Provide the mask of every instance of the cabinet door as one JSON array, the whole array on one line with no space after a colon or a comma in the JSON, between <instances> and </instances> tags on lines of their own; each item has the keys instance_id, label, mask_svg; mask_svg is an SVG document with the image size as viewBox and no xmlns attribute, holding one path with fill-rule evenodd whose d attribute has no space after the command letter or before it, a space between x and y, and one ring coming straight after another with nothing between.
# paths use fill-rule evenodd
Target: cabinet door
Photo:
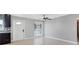
<instances>
[{"instance_id":1,"label":"cabinet door","mask_svg":"<svg viewBox=\"0 0 79 59\"><path fill-rule=\"evenodd\" d=\"M0 33L0 44L6 44L11 42L10 33Z\"/></svg>"},{"instance_id":2,"label":"cabinet door","mask_svg":"<svg viewBox=\"0 0 79 59\"><path fill-rule=\"evenodd\" d=\"M3 40L2 37L1 32L0 35L0 45L2 41Z\"/></svg>"},{"instance_id":3,"label":"cabinet door","mask_svg":"<svg viewBox=\"0 0 79 59\"><path fill-rule=\"evenodd\" d=\"M4 15L5 21L4 19L5 27L11 27L11 15L6 14Z\"/></svg>"}]
</instances>

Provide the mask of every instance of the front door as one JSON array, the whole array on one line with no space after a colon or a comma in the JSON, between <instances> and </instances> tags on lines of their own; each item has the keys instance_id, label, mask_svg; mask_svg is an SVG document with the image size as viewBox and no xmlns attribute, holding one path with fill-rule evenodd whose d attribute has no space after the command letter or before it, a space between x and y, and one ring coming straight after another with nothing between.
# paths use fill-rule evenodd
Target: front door
<instances>
[{"instance_id":1,"label":"front door","mask_svg":"<svg viewBox=\"0 0 79 59\"><path fill-rule=\"evenodd\" d=\"M24 38L24 32L25 24L25 20L19 20L15 19L17 20L13 20L13 41L18 40L23 40Z\"/></svg>"}]
</instances>

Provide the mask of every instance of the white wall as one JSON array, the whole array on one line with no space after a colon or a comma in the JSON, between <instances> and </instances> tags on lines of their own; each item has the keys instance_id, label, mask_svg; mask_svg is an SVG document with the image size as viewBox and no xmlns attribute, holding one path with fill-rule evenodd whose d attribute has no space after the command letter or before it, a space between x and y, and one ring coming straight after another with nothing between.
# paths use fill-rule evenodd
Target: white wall
<instances>
[{"instance_id":1,"label":"white wall","mask_svg":"<svg viewBox=\"0 0 79 59\"><path fill-rule=\"evenodd\" d=\"M45 22L45 36L48 37L53 37L65 40L67 40L75 42L77 41L77 30L76 19L79 15L77 14L78 15L74 14L76 15L73 14L71 15L70 15L59 17L49 21Z\"/></svg>"},{"instance_id":2,"label":"white wall","mask_svg":"<svg viewBox=\"0 0 79 59\"><path fill-rule=\"evenodd\" d=\"M33 38L34 34L34 21L29 19L27 20L26 18L25 25L25 31L24 36L25 40L27 38Z\"/></svg>"}]
</instances>

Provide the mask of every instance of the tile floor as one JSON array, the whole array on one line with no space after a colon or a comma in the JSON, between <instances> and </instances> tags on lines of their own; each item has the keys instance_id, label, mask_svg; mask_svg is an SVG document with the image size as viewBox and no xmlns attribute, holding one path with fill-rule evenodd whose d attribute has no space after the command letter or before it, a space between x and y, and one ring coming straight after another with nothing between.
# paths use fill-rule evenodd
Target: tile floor
<instances>
[{"instance_id":1,"label":"tile floor","mask_svg":"<svg viewBox=\"0 0 79 59\"><path fill-rule=\"evenodd\" d=\"M58 40L52 39L41 37L36 37L38 38L31 39L21 40L12 42L10 45L74 45L71 43L65 42Z\"/></svg>"}]
</instances>

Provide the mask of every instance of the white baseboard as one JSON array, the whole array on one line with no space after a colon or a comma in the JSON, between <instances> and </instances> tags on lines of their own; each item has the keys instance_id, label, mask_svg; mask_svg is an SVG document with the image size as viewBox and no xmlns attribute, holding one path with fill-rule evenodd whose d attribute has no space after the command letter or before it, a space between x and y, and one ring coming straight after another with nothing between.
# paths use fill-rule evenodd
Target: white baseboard
<instances>
[{"instance_id":1,"label":"white baseboard","mask_svg":"<svg viewBox=\"0 0 79 59\"><path fill-rule=\"evenodd\" d=\"M76 44L78 43L73 41L67 40L66 40L58 38L46 36L46 38L48 38L58 40L70 43L75 44Z\"/></svg>"}]
</instances>

